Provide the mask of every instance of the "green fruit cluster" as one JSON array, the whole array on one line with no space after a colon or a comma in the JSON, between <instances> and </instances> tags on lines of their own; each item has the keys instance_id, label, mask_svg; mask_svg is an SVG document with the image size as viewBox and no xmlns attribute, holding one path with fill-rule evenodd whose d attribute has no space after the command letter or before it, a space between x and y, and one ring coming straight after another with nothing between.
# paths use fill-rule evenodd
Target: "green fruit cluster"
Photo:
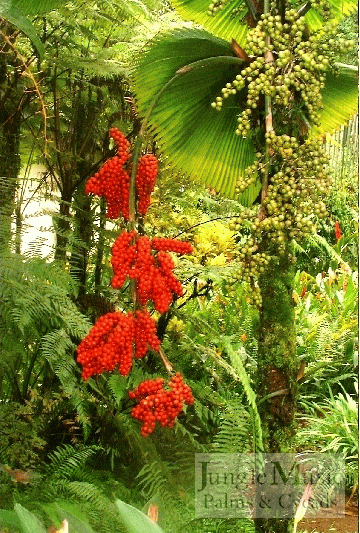
<instances>
[{"instance_id":1,"label":"green fruit cluster","mask_svg":"<svg viewBox=\"0 0 360 533\"><path fill-rule=\"evenodd\" d=\"M308 120L317 125L319 121L319 114L322 108L321 97L321 91L324 87L325 71L329 69L330 59L326 54L329 49L329 42L324 42L331 30L330 24L309 37L304 17L299 15L293 8L285 12L285 22L282 23L280 15L270 13L262 16L256 27L250 30L247 35L246 51L251 61L241 71L232 82L228 82L221 91L221 96L217 96L210 106L217 110L221 110L224 100L246 88L247 96L244 109L238 116L236 134L246 137L248 133L254 126L254 110L263 106L263 98L267 95L272 98L272 104L281 108L290 107L295 103L301 104ZM353 46L352 40L341 44L343 49ZM331 47L332 55L337 45L335 40Z\"/></svg>"},{"instance_id":2,"label":"green fruit cluster","mask_svg":"<svg viewBox=\"0 0 360 533\"><path fill-rule=\"evenodd\" d=\"M321 14L324 20L328 20L332 15L332 11L331 6L328 1L329 0L310 0L311 6L314 9Z\"/></svg>"},{"instance_id":3,"label":"green fruit cluster","mask_svg":"<svg viewBox=\"0 0 360 533\"><path fill-rule=\"evenodd\" d=\"M328 160L322 149L321 141L314 139L309 139L301 143L295 138L285 135L277 136L274 131L265 135L271 157L266 163L266 156L258 153L255 162L245 171L250 175L249 182L252 175L267 171L269 178L269 184L262 204L265 211L262 215L262 219L256 218L251 227L255 239L260 242L264 235L281 249L284 242L294 239L300 240L316 229L316 220L325 217L327 213L326 207L321 198L329 192L330 174L327 166ZM232 220L232 229L239 229L245 217L241 216ZM251 252L253 252L254 243L251 243ZM246 181L242 180L240 186Z\"/></svg>"},{"instance_id":4,"label":"green fruit cluster","mask_svg":"<svg viewBox=\"0 0 360 533\"><path fill-rule=\"evenodd\" d=\"M241 263L239 278L251 284L252 290L252 303L258 306L261 304L260 292L257 286L257 277L264 272L272 259L271 250L277 255L288 253L287 243L294 239L299 241L316 230L317 220L323 218L327 215L326 207L321 198L329 192L330 176L327 164L329 159L323 153L321 141L314 139L308 139L301 143L296 138L285 135L277 136L273 131L266 134L266 141L271 158L258 153L255 161L247 170L248 182L260 173L265 172L269 175L269 181L265 196L262 202L262 210L260 216L255 215L249 220L249 213L246 209L240 216L234 218L230 225L231 229L242 232L244 221L250 222L250 234L239 250L239 259Z\"/></svg>"},{"instance_id":5,"label":"green fruit cluster","mask_svg":"<svg viewBox=\"0 0 360 533\"><path fill-rule=\"evenodd\" d=\"M207 13L209 16L213 16L219 11L226 5L227 0L214 0L209 4Z\"/></svg>"},{"instance_id":6,"label":"green fruit cluster","mask_svg":"<svg viewBox=\"0 0 360 533\"><path fill-rule=\"evenodd\" d=\"M293 240L300 241L316 230L317 221L328 214L323 199L328 192L331 181L328 166L328 159L322 151L322 140L306 139L306 132L311 124L318 124L322 103L321 93L325 83L325 72L334 67L336 54L354 45L351 41L331 39L336 27L328 22L318 31L310 35L303 16L289 8L283 18L275 11L263 15L255 28L248 31L245 51L250 59L232 83L227 83L211 105L217 110L221 110L224 100L241 91L246 92L243 108L237 118L236 134L246 137L250 131L267 146L263 153L257 153L254 163L247 168L237 184L236 192L240 194L258 180L262 180L261 207L257 214L245 211L231 221L230 228L238 232L239 249L238 253L239 267L237 278L248 284L251 303L261 307L261 297L258 280L276 256L287 256L294 261L289 243ZM259 131L259 124L263 124L265 101L272 112L266 123L266 135ZM320 9L324 0L314 0L313 7ZM284 133L299 131L298 137Z\"/></svg>"}]
</instances>

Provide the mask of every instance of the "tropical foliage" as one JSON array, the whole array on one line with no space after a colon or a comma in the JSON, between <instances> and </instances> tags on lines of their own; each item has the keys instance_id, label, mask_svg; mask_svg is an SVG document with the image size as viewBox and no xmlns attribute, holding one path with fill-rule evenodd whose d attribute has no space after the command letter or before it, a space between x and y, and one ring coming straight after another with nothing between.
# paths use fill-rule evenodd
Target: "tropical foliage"
<instances>
[{"instance_id":1,"label":"tropical foliage","mask_svg":"<svg viewBox=\"0 0 360 533\"><path fill-rule=\"evenodd\" d=\"M261 151L265 131L244 137L235 134L238 114L245 109L246 87L225 99L220 112L210 105L246 66L237 46L244 50L249 27L257 23L252 1L231 0L220 6L197 0L173 0L177 12L155 0L140 2L33 0L0 1L0 194L2 264L0 275L1 318L0 401L0 529L10 533L101 532L159 533L254 532L260 528L253 520L194 518L194 454L205 452L236 453L258 452L269 446L269 429L266 418L270 408L286 411L279 390L261 390L261 366L266 359L262 342L265 306L258 297L259 283L252 275L244 279L241 265L249 246L263 185L258 175L241 193L237 182ZM358 342L357 337L357 191L352 126L341 136L334 131L357 111L357 66L353 47L340 53L329 34L320 34L325 20L317 3L306 14L307 29L327 47L336 70L326 75L319 125L296 124L295 135L322 136L334 173L334 185L324 201L327 216L317 221L316 231L291 244L291 261L284 266L284 279L292 278L285 296L292 313L280 315L289 326L294 357L291 363L297 397L290 435L282 427L281 438L299 451L339 452L346 459L346 492L356 493L358 462L357 407ZM174 259L176 275L184 286L184 293L173 301L166 313L152 313L167 361L183 375L196 400L179 415L174 428L157 428L147 439L141 436L139 422L130 416L134 404L127 393L146 380L168 376L161 359L153 352L137 362L128 377L115 372L95 376L84 383L76 357L77 346L100 316L132 306L127 286L117 293L112 287L111 247L125 223L107 221L105 202L85 195L84 184L115 151L106 131L113 126L120 128L133 146L141 133L144 151L157 153L160 170L148 216L139 222L138 233L191 241L193 255ZM30 187L23 174L34 180L30 186L52 203L54 246L44 258L38 245L50 236L46 234L26 249L24 241L29 222L25 215L28 199L18 191ZM354 13L354 1L331 0L335 21ZM354 38L354 20L346 17L334 38ZM285 332L277 328L271 340L274 361L284 356L278 350ZM276 300L282 305L283 285L273 284L278 291L267 309L276 315ZM41 162L44 173L35 179L30 166ZM258 126L263 127L264 110L258 112Z\"/></svg>"}]
</instances>

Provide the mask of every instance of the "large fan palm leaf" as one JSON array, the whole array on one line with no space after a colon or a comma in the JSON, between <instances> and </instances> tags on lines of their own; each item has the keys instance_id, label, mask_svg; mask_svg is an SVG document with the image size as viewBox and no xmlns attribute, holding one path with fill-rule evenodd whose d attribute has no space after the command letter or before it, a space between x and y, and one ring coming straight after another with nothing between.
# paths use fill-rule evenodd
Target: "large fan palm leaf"
<instances>
[{"instance_id":1,"label":"large fan palm leaf","mask_svg":"<svg viewBox=\"0 0 360 533\"><path fill-rule=\"evenodd\" d=\"M203 31L197 30L182 30L158 39L139 64L135 76L136 91L141 112L145 114L154 98L168 81L175 76L178 69L190 64L185 73L177 76L159 100L151 116L151 122L158 135L157 139L178 168L190 174L200 181L230 196L234 195L234 187L241 171L251 163L254 157L254 149L250 140L240 138L234 134L237 123L237 112L246 95L242 92L225 102L221 113L217 112L211 107L211 103L227 82L231 82L240 71L243 64L242 60L233 56L230 44Z\"/></svg>"},{"instance_id":2,"label":"large fan palm leaf","mask_svg":"<svg viewBox=\"0 0 360 533\"><path fill-rule=\"evenodd\" d=\"M183 29L163 36L156 40L140 60L134 75L140 113L145 114L164 86L168 84L155 106L150 117L150 123L156 132L158 141L176 167L203 183L230 197L234 197L236 182L243 171L254 159L254 149L251 134L245 139L236 135L237 116L246 103L246 94L244 90L224 100L222 111L218 112L211 107L211 103L220 93L227 82L231 82L243 67L243 61L233 55L230 43L199 29ZM337 128L348 120L357 110L357 76L355 71L343 69L338 76L329 74L324 92L324 107L320 126L313 130L317 135ZM250 205L258 194L260 185L256 184L246 191L241 200L244 205Z\"/></svg>"},{"instance_id":3,"label":"large fan palm leaf","mask_svg":"<svg viewBox=\"0 0 360 533\"><path fill-rule=\"evenodd\" d=\"M207 30L214 34L227 40L235 39L240 44L244 44L248 29L246 23L246 16L248 12L247 0L225 0L223 8L218 11L213 15L208 15L208 8L211 0L171 0L172 4L181 16L186 20L191 20L201 25ZM355 11L357 7L357 0L328 0L331 6L334 19L339 20ZM306 21L311 31L319 28L323 25L323 20L319 12L314 9L310 9L306 14ZM289 3L298 8L307 2L295 1L294 0ZM255 5L260 2L254 2Z\"/></svg>"}]
</instances>

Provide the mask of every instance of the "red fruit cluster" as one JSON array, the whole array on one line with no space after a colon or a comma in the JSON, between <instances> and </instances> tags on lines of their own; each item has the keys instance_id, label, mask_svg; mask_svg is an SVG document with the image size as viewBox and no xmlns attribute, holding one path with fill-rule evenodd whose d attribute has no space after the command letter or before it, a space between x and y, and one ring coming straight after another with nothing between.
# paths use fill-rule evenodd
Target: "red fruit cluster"
<instances>
[{"instance_id":1,"label":"red fruit cluster","mask_svg":"<svg viewBox=\"0 0 360 533\"><path fill-rule=\"evenodd\" d=\"M136 244L130 244L136 235L136 231L127 232L125 229L117 238L112 248L112 252L111 263L115 274L111 281L111 286L115 289L122 287L129 274L130 268L136 259L137 255L137 248Z\"/></svg>"},{"instance_id":2,"label":"red fruit cluster","mask_svg":"<svg viewBox=\"0 0 360 533\"><path fill-rule=\"evenodd\" d=\"M182 296L182 285L173 273L175 265L170 255L166 251L175 251L180 254L191 253L192 249L191 244L170 239L155 238L151 240L146 236L137 237L134 231L129 233L124 231L117 238L112 249L112 265L115 273L111 282L112 287L116 289L121 287L128 276L136 281L136 286L139 302L143 307L150 300L154 301L154 306L160 313L164 313L168 310L174 295ZM157 253L153 255L152 250L153 248Z\"/></svg>"},{"instance_id":3,"label":"red fruit cluster","mask_svg":"<svg viewBox=\"0 0 360 533\"><path fill-rule=\"evenodd\" d=\"M158 169L158 159L152 154L144 154L139 160L136 176L136 186L138 197L138 212L143 215L145 215L150 204L150 194L154 191Z\"/></svg>"},{"instance_id":4,"label":"red fruit cluster","mask_svg":"<svg viewBox=\"0 0 360 533\"><path fill-rule=\"evenodd\" d=\"M154 237L151 242L151 247L156 250L165 250L165 251L178 253L182 255L187 254L191 254L193 250L190 243L184 241L180 241L173 239L162 238L158 237Z\"/></svg>"},{"instance_id":5,"label":"red fruit cluster","mask_svg":"<svg viewBox=\"0 0 360 533\"><path fill-rule=\"evenodd\" d=\"M145 437L154 432L157 420L163 428L164 426L173 427L177 417L183 409L184 403L191 405L195 402L190 387L184 383L181 374L178 373L170 379L168 385L171 390L163 390L164 379L160 378L153 380L147 380L143 382L133 391L129 391L129 397L133 399L140 399L139 403L132 409L131 416L143 422L141 430L141 434Z\"/></svg>"},{"instance_id":6,"label":"red fruit cluster","mask_svg":"<svg viewBox=\"0 0 360 533\"><path fill-rule=\"evenodd\" d=\"M95 175L88 180L85 187L86 194L92 193L98 196L106 198L107 204L107 211L106 215L108 218L115 219L122 215L127 221L129 217L129 194L130 178L127 172L122 168L125 162L129 159L130 155L129 151L130 143L122 133L114 127L110 131L111 136L115 141L118 148L118 155L108 160Z\"/></svg>"},{"instance_id":7,"label":"red fruit cluster","mask_svg":"<svg viewBox=\"0 0 360 533\"><path fill-rule=\"evenodd\" d=\"M88 334L81 342L77 349L77 362L83 365L82 378L86 380L95 374L100 374L104 371L112 371L118 365L120 374L127 375L131 369L133 357L142 359L148 351L149 346L155 350L159 350L160 342L156 335L156 325L154 321L146 310L137 310L135 316L130 312L126 314L119 312L109 313L99 318Z\"/></svg>"},{"instance_id":8,"label":"red fruit cluster","mask_svg":"<svg viewBox=\"0 0 360 533\"><path fill-rule=\"evenodd\" d=\"M129 151L130 147L130 143L126 138L122 132L121 132L116 128L111 128L109 131L109 135L113 138L117 146L118 151L118 155L123 165L128 160L130 156Z\"/></svg>"},{"instance_id":9,"label":"red fruit cluster","mask_svg":"<svg viewBox=\"0 0 360 533\"><path fill-rule=\"evenodd\" d=\"M156 334L156 326L155 322L151 317L147 310L137 310L135 313L135 351L134 356L139 359L143 358L146 354L148 350L149 346L155 350L158 351L161 343Z\"/></svg>"},{"instance_id":10,"label":"red fruit cluster","mask_svg":"<svg viewBox=\"0 0 360 533\"><path fill-rule=\"evenodd\" d=\"M106 216L113 219L118 218L121 214L127 221L129 218L129 198L130 176L122 167L128 160L130 156L129 150L131 145L124 135L116 128L110 128L109 133L116 143L118 154L106 162L97 173L88 180L85 189L87 194L91 193L101 197L105 197L107 202L107 211ZM150 204L150 196L155 186L156 179L158 168L158 162L156 158L153 154L145 154L139 160L135 181L138 197L138 210L140 214L145 215Z\"/></svg>"}]
</instances>

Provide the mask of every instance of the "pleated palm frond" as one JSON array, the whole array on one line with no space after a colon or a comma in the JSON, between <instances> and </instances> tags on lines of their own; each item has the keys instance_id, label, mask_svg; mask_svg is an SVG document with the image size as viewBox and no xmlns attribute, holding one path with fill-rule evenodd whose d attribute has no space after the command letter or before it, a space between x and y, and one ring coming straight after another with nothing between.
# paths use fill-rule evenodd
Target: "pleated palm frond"
<instances>
[{"instance_id":1,"label":"pleated palm frond","mask_svg":"<svg viewBox=\"0 0 360 533\"><path fill-rule=\"evenodd\" d=\"M49 12L65 4L68 0L12 0L10 3L15 7L21 11L24 15L29 16L35 16L42 15L47 12Z\"/></svg>"},{"instance_id":2,"label":"pleated palm frond","mask_svg":"<svg viewBox=\"0 0 360 533\"><path fill-rule=\"evenodd\" d=\"M339 74L328 73L326 77L325 87L322 93L323 108L320 119L320 125L312 127L312 134L316 136L320 134L329 133L339 129L343 125L347 123L357 112L358 108L358 71L355 67L344 65L339 70Z\"/></svg>"},{"instance_id":3,"label":"pleated palm frond","mask_svg":"<svg viewBox=\"0 0 360 533\"><path fill-rule=\"evenodd\" d=\"M230 197L234 197L236 183L245 168L252 163L255 151L250 132L246 140L236 135L237 117L246 102L245 89L223 100L223 109L219 112L211 108L211 102L220 94L223 87L234 79L242 68L243 61L233 55L230 43L203 30L193 29L181 29L158 38L144 56L140 59L134 74L135 89L141 114L146 115L151 105L158 99L150 116L150 123L156 132L158 141L176 168L188 174L194 179ZM333 131L346 123L357 110L357 71L343 66L338 75L328 74L324 91L324 108L319 126L313 129L313 136ZM250 206L258 195L261 184L257 183L248 188L239 200L243 205ZM158 95L167 83L166 88Z\"/></svg>"},{"instance_id":4,"label":"pleated palm frond","mask_svg":"<svg viewBox=\"0 0 360 533\"><path fill-rule=\"evenodd\" d=\"M243 0L228 0L222 9L217 11L215 15L209 15L208 11L210 0L171 0L171 4L175 7L176 11L186 20L191 20L201 25L207 30L212 33L227 40L235 39L240 44L244 44L248 28L245 17L248 12L247 3Z\"/></svg>"},{"instance_id":5,"label":"pleated palm frond","mask_svg":"<svg viewBox=\"0 0 360 533\"><path fill-rule=\"evenodd\" d=\"M141 113L145 114L155 97L166 83L175 76L177 70L189 64L199 62L184 73L178 75L161 97L151 116L151 123L157 133L157 139L178 169L189 174L198 181L210 186L228 196L233 196L236 182L239 178L240 172L253 162L254 150L250 139L244 139L235 135L237 124L237 114L246 98L245 93L241 91L233 97L225 100L222 111L218 112L211 107L211 103L220 92L227 82L231 82L242 68L243 61L233 56L230 44L202 30L192 29L178 31L164 36L157 40L139 63L135 75L135 87Z\"/></svg>"},{"instance_id":6,"label":"pleated palm frond","mask_svg":"<svg viewBox=\"0 0 360 533\"><path fill-rule=\"evenodd\" d=\"M245 43L245 40L248 29L246 22L246 17L249 12L246 0L224 0L222 8L212 15L208 13L211 0L171 0L172 4L184 20L191 20L201 25L207 30L214 34L227 40L235 39L240 45ZM334 18L340 20L355 11L357 7L357 0L329 0ZM323 20L319 12L312 8L306 14L306 21L310 30L317 30L322 26ZM290 1L290 3L293 7L298 8L306 2Z\"/></svg>"}]
</instances>

